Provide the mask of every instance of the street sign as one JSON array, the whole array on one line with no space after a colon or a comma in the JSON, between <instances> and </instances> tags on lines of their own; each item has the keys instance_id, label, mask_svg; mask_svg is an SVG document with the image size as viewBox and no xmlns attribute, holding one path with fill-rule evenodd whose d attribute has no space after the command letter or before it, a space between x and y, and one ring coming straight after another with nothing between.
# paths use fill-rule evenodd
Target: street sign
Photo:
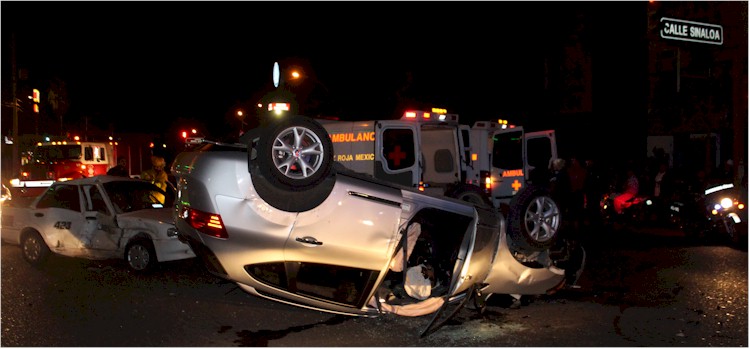
<instances>
[{"instance_id":1,"label":"street sign","mask_svg":"<svg viewBox=\"0 0 750 349\"><path fill-rule=\"evenodd\" d=\"M661 18L660 35L662 38L676 40L687 41L719 45L723 45L723 27L719 25L689 21L664 17Z\"/></svg>"}]
</instances>

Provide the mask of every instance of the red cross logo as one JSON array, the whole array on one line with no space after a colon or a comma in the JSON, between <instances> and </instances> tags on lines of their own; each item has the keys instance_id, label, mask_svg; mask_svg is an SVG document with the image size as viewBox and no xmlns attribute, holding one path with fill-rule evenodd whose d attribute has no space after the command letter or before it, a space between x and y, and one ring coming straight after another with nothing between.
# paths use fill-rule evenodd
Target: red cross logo
<instances>
[{"instance_id":1,"label":"red cross logo","mask_svg":"<svg viewBox=\"0 0 750 349\"><path fill-rule=\"evenodd\" d=\"M518 191L522 185L517 179L510 185L512 186L514 190Z\"/></svg>"},{"instance_id":2,"label":"red cross logo","mask_svg":"<svg viewBox=\"0 0 750 349\"><path fill-rule=\"evenodd\" d=\"M400 145L396 145L393 151L389 153L388 154L388 159L393 161L394 163L394 167L400 167L400 164L401 160L406 159L406 153L402 151L401 150Z\"/></svg>"}]
</instances>

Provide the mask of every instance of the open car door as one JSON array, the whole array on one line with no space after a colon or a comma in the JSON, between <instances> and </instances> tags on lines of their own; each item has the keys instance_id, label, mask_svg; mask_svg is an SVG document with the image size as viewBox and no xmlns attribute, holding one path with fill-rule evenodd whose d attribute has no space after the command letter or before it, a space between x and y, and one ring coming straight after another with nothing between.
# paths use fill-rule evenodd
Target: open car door
<instances>
[{"instance_id":1,"label":"open car door","mask_svg":"<svg viewBox=\"0 0 750 349\"><path fill-rule=\"evenodd\" d=\"M383 274L399 239L398 225L401 212L401 196L398 189L393 188L389 191L379 190L377 197L357 194L374 191L363 187L368 182L350 181L343 175L338 178L331 195L325 200L336 204L322 204L316 209L299 213L293 228L284 247L284 256L287 273L287 290L296 294L300 302L315 304L320 301L347 307L361 308L365 306ZM344 216L353 218L342 222L333 216Z\"/></svg>"}]
</instances>

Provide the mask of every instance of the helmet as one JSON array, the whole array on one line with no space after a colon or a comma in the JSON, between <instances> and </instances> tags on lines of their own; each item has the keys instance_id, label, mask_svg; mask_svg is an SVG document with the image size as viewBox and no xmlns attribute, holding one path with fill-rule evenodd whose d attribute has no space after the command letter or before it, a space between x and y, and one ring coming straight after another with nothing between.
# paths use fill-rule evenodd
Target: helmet
<instances>
[{"instance_id":1,"label":"helmet","mask_svg":"<svg viewBox=\"0 0 750 349\"><path fill-rule=\"evenodd\" d=\"M166 163L164 158L159 156L152 156L151 158L152 164L154 168L161 168L163 169L165 167Z\"/></svg>"}]
</instances>

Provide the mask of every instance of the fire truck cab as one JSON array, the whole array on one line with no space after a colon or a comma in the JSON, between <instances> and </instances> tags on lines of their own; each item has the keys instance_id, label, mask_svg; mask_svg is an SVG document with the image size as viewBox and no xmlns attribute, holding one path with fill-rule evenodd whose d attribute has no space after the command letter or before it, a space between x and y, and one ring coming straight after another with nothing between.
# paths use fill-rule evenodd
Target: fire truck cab
<instances>
[{"instance_id":1,"label":"fire truck cab","mask_svg":"<svg viewBox=\"0 0 750 349\"><path fill-rule=\"evenodd\" d=\"M116 165L116 151L114 145L109 142L63 141L39 142L34 149L27 163L22 164L18 177L11 180L11 191L13 197L36 197L49 187L54 181L62 181L105 174L112 167Z\"/></svg>"}]
</instances>

